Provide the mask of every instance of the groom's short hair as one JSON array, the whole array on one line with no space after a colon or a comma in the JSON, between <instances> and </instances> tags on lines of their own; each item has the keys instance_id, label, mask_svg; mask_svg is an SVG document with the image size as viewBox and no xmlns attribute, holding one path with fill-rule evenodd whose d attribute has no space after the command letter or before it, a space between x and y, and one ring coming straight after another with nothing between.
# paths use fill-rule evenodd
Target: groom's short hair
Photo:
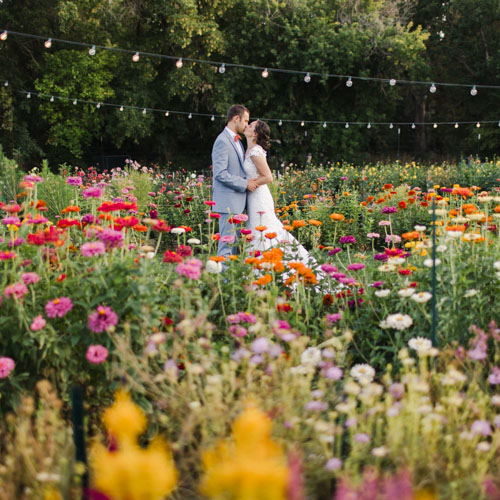
<instances>
[{"instance_id":1,"label":"groom's short hair","mask_svg":"<svg viewBox=\"0 0 500 500\"><path fill-rule=\"evenodd\" d=\"M241 118L246 111L249 115L250 114L249 110L244 106L239 104L238 104L231 106L231 107L228 112L227 117L227 123L228 123L236 116L240 116Z\"/></svg>"}]
</instances>

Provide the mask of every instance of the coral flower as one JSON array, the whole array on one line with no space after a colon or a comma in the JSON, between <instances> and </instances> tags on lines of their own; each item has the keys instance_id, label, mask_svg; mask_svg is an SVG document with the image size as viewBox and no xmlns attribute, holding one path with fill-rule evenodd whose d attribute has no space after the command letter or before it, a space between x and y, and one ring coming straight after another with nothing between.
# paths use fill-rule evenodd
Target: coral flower
<instances>
[{"instance_id":1,"label":"coral flower","mask_svg":"<svg viewBox=\"0 0 500 500\"><path fill-rule=\"evenodd\" d=\"M115 326L118 322L118 317L116 313L109 307L101 305L97 307L95 312L89 315L88 320L88 327L92 332L96 333L100 333L104 331L108 331L110 327Z\"/></svg>"}]
</instances>

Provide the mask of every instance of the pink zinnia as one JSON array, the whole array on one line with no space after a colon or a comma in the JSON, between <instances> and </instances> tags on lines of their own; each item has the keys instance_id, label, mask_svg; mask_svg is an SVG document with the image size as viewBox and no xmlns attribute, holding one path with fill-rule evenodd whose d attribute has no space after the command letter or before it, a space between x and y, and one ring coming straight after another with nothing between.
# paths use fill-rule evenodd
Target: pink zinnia
<instances>
[{"instance_id":1,"label":"pink zinnia","mask_svg":"<svg viewBox=\"0 0 500 500\"><path fill-rule=\"evenodd\" d=\"M194 280L198 280L200 277L203 264L199 259L193 258L183 263L178 264L175 269L178 274L182 276L185 276L190 279Z\"/></svg>"},{"instance_id":2,"label":"pink zinnia","mask_svg":"<svg viewBox=\"0 0 500 500\"><path fill-rule=\"evenodd\" d=\"M108 330L111 326L115 326L118 322L118 317L116 313L109 307L101 305L97 307L95 312L90 315L88 319L88 327L92 332L96 333L100 333Z\"/></svg>"},{"instance_id":3,"label":"pink zinnia","mask_svg":"<svg viewBox=\"0 0 500 500\"><path fill-rule=\"evenodd\" d=\"M90 363L97 364L103 363L107 358L108 354L108 350L104 346L100 345L92 345L89 346L86 354L86 358Z\"/></svg>"},{"instance_id":4,"label":"pink zinnia","mask_svg":"<svg viewBox=\"0 0 500 500\"><path fill-rule=\"evenodd\" d=\"M84 189L82 192L83 197L86 199L91 198L89 197L96 198L100 198L104 193L104 191L98 187L91 187Z\"/></svg>"},{"instance_id":5,"label":"pink zinnia","mask_svg":"<svg viewBox=\"0 0 500 500\"><path fill-rule=\"evenodd\" d=\"M87 257L92 257L98 255L103 255L106 251L106 247L104 243L100 241L95 242L88 242L83 244L80 248L82 256Z\"/></svg>"},{"instance_id":6,"label":"pink zinnia","mask_svg":"<svg viewBox=\"0 0 500 500\"><path fill-rule=\"evenodd\" d=\"M24 296L24 295L28 293L28 290L24 283L20 282L7 286L4 290L4 294L6 298L13 297L15 297L21 301Z\"/></svg>"},{"instance_id":7,"label":"pink zinnia","mask_svg":"<svg viewBox=\"0 0 500 500\"><path fill-rule=\"evenodd\" d=\"M102 243L103 242L107 248L118 248L123 246L123 235L121 232L110 229L105 229L96 235Z\"/></svg>"},{"instance_id":8,"label":"pink zinnia","mask_svg":"<svg viewBox=\"0 0 500 500\"><path fill-rule=\"evenodd\" d=\"M79 177L67 177L66 182L67 184L72 185L82 185L82 179Z\"/></svg>"},{"instance_id":9,"label":"pink zinnia","mask_svg":"<svg viewBox=\"0 0 500 500\"><path fill-rule=\"evenodd\" d=\"M13 359L6 357L0 357L0 378L6 378L14 368L15 367L15 363Z\"/></svg>"},{"instance_id":10,"label":"pink zinnia","mask_svg":"<svg viewBox=\"0 0 500 500\"><path fill-rule=\"evenodd\" d=\"M27 285L36 283L40 280L40 276L35 272L29 272L21 274L22 281Z\"/></svg>"},{"instance_id":11,"label":"pink zinnia","mask_svg":"<svg viewBox=\"0 0 500 500\"><path fill-rule=\"evenodd\" d=\"M33 320L30 327L32 331L38 331L42 329L46 324L46 322L42 315L37 315Z\"/></svg>"},{"instance_id":12,"label":"pink zinnia","mask_svg":"<svg viewBox=\"0 0 500 500\"><path fill-rule=\"evenodd\" d=\"M226 235L222 237L221 237L220 241L224 243L226 243L230 244L234 243L235 239L236 238L232 235Z\"/></svg>"},{"instance_id":13,"label":"pink zinnia","mask_svg":"<svg viewBox=\"0 0 500 500\"><path fill-rule=\"evenodd\" d=\"M48 302L45 307L46 313L49 318L61 317L65 316L73 307L73 304L70 298L66 297L60 297Z\"/></svg>"},{"instance_id":14,"label":"pink zinnia","mask_svg":"<svg viewBox=\"0 0 500 500\"><path fill-rule=\"evenodd\" d=\"M351 263L353 264L349 264L347 267L348 270L353 270L355 271L360 270L365 268L365 265L361 263Z\"/></svg>"}]
</instances>

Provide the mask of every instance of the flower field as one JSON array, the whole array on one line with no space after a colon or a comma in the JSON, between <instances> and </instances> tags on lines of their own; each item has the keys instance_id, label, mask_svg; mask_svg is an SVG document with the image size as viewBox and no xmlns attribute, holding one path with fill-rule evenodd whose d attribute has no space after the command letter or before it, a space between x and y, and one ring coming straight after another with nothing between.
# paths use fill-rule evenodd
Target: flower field
<instances>
[{"instance_id":1,"label":"flower field","mask_svg":"<svg viewBox=\"0 0 500 500\"><path fill-rule=\"evenodd\" d=\"M291 260L283 246L261 227L261 238L274 239L275 247L264 253L249 253L245 217L233 216L238 251L229 261L217 256L217 217L212 211L210 176L131 164L109 171L63 167L57 175L46 166L26 173L5 157L0 157L0 413L0 499L78 499L84 489L90 499L234 499L243 500L500 498L500 306L500 162L429 166L413 164L280 167L271 188L282 223L314 255L318 266L309 267ZM85 400L85 446L73 444L71 393L74 386L82 388Z\"/></svg>"}]
</instances>

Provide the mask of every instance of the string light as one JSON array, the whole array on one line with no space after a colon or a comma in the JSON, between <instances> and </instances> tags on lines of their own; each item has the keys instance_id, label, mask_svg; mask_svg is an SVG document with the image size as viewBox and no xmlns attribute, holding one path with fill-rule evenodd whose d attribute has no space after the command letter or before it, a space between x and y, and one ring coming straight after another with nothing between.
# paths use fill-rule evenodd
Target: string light
<instances>
[{"instance_id":1,"label":"string light","mask_svg":"<svg viewBox=\"0 0 500 500\"><path fill-rule=\"evenodd\" d=\"M73 105L77 105L77 99L74 99L73 101Z\"/></svg>"},{"instance_id":2,"label":"string light","mask_svg":"<svg viewBox=\"0 0 500 500\"><path fill-rule=\"evenodd\" d=\"M351 86L352 88L353 83L351 77L349 76L347 81L346 82L346 86L350 88Z\"/></svg>"},{"instance_id":3,"label":"string light","mask_svg":"<svg viewBox=\"0 0 500 500\"><path fill-rule=\"evenodd\" d=\"M389 128L392 129L393 129L394 126L393 123L390 123Z\"/></svg>"},{"instance_id":4,"label":"string light","mask_svg":"<svg viewBox=\"0 0 500 500\"><path fill-rule=\"evenodd\" d=\"M433 126L433 128L437 128L438 127L437 123L434 123Z\"/></svg>"},{"instance_id":5,"label":"string light","mask_svg":"<svg viewBox=\"0 0 500 500\"><path fill-rule=\"evenodd\" d=\"M179 58L176 62L175 64L178 69L182 68L183 66L183 59L181 58Z\"/></svg>"},{"instance_id":6,"label":"string light","mask_svg":"<svg viewBox=\"0 0 500 500\"><path fill-rule=\"evenodd\" d=\"M146 116L147 111L145 107L142 112L144 116L145 114Z\"/></svg>"},{"instance_id":7,"label":"string light","mask_svg":"<svg viewBox=\"0 0 500 500\"><path fill-rule=\"evenodd\" d=\"M457 123L455 123L454 127L455 129L459 128L459 124Z\"/></svg>"},{"instance_id":8,"label":"string light","mask_svg":"<svg viewBox=\"0 0 500 500\"><path fill-rule=\"evenodd\" d=\"M389 84L392 86L395 86L397 82L396 79L392 78L389 80Z\"/></svg>"},{"instance_id":9,"label":"string light","mask_svg":"<svg viewBox=\"0 0 500 500\"><path fill-rule=\"evenodd\" d=\"M478 92L476 86L473 86L470 92L470 93L472 96L476 96Z\"/></svg>"},{"instance_id":10,"label":"string light","mask_svg":"<svg viewBox=\"0 0 500 500\"><path fill-rule=\"evenodd\" d=\"M218 70L220 74L224 74L226 70L225 64L223 63L219 68Z\"/></svg>"},{"instance_id":11,"label":"string light","mask_svg":"<svg viewBox=\"0 0 500 500\"><path fill-rule=\"evenodd\" d=\"M54 100L54 96L51 96L50 101L50 102L54 102L55 98Z\"/></svg>"},{"instance_id":12,"label":"string light","mask_svg":"<svg viewBox=\"0 0 500 500\"><path fill-rule=\"evenodd\" d=\"M8 33L5 29L0 35L0 39L1 41L5 41L6 40L8 36Z\"/></svg>"},{"instance_id":13,"label":"string light","mask_svg":"<svg viewBox=\"0 0 500 500\"><path fill-rule=\"evenodd\" d=\"M121 113L124 109L124 107L122 106L120 106L119 110Z\"/></svg>"},{"instance_id":14,"label":"string light","mask_svg":"<svg viewBox=\"0 0 500 500\"><path fill-rule=\"evenodd\" d=\"M165 114L166 117L170 116L169 115L169 111L166 111Z\"/></svg>"},{"instance_id":15,"label":"string light","mask_svg":"<svg viewBox=\"0 0 500 500\"><path fill-rule=\"evenodd\" d=\"M210 119L211 119L212 123L215 119L214 115L213 114Z\"/></svg>"},{"instance_id":16,"label":"string light","mask_svg":"<svg viewBox=\"0 0 500 500\"><path fill-rule=\"evenodd\" d=\"M477 122L476 125L477 128L480 128L481 125L480 122Z\"/></svg>"},{"instance_id":17,"label":"string light","mask_svg":"<svg viewBox=\"0 0 500 500\"><path fill-rule=\"evenodd\" d=\"M96 53L96 47L97 46L93 45L92 46L89 50L88 52L90 56L94 56Z\"/></svg>"},{"instance_id":18,"label":"string light","mask_svg":"<svg viewBox=\"0 0 500 500\"><path fill-rule=\"evenodd\" d=\"M311 77L309 72L305 75L304 80L304 82L309 83L311 81Z\"/></svg>"},{"instance_id":19,"label":"string light","mask_svg":"<svg viewBox=\"0 0 500 500\"><path fill-rule=\"evenodd\" d=\"M345 126L346 129L349 128L349 123L347 122L346 121Z\"/></svg>"},{"instance_id":20,"label":"string light","mask_svg":"<svg viewBox=\"0 0 500 500\"><path fill-rule=\"evenodd\" d=\"M327 123L325 121L323 124L323 128L326 128L327 127Z\"/></svg>"},{"instance_id":21,"label":"string light","mask_svg":"<svg viewBox=\"0 0 500 500\"><path fill-rule=\"evenodd\" d=\"M192 119L192 113L189 113L188 118L191 119Z\"/></svg>"},{"instance_id":22,"label":"string light","mask_svg":"<svg viewBox=\"0 0 500 500\"><path fill-rule=\"evenodd\" d=\"M437 89L434 83L432 83L429 89L429 90L431 93L435 93Z\"/></svg>"},{"instance_id":23,"label":"string light","mask_svg":"<svg viewBox=\"0 0 500 500\"><path fill-rule=\"evenodd\" d=\"M31 98L31 94L29 91L26 97L29 99Z\"/></svg>"},{"instance_id":24,"label":"string light","mask_svg":"<svg viewBox=\"0 0 500 500\"><path fill-rule=\"evenodd\" d=\"M367 128L370 129L371 128L371 124L370 121L367 125Z\"/></svg>"},{"instance_id":25,"label":"string light","mask_svg":"<svg viewBox=\"0 0 500 500\"><path fill-rule=\"evenodd\" d=\"M415 123L412 123L411 128L413 129L417 128L416 127Z\"/></svg>"},{"instance_id":26,"label":"string light","mask_svg":"<svg viewBox=\"0 0 500 500\"><path fill-rule=\"evenodd\" d=\"M132 61L134 62L138 62L140 58L140 56L139 52L135 52L132 57Z\"/></svg>"},{"instance_id":27,"label":"string light","mask_svg":"<svg viewBox=\"0 0 500 500\"><path fill-rule=\"evenodd\" d=\"M302 121L300 125L303 126L305 125L304 121Z\"/></svg>"},{"instance_id":28,"label":"string light","mask_svg":"<svg viewBox=\"0 0 500 500\"><path fill-rule=\"evenodd\" d=\"M7 81L5 81L4 86L7 87L9 86L9 82Z\"/></svg>"},{"instance_id":29,"label":"string light","mask_svg":"<svg viewBox=\"0 0 500 500\"><path fill-rule=\"evenodd\" d=\"M266 68L262 71L261 75L263 78L267 78L269 75L268 69Z\"/></svg>"},{"instance_id":30,"label":"string light","mask_svg":"<svg viewBox=\"0 0 500 500\"><path fill-rule=\"evenodd\" d=\"M96 105L96 108L99 109L100 109L101 105L101 104L99 101Z\"/></svg>"},{"instance_id":31,"label":"string light","mask_svg":"<svg viewBox=\"0 0 500 500\"><path fill-rule=\"evenodd\" d=\"M283 125L283 123L281 119L280 118L278 125L281 126ZM500 127L500 123L499 121L499 125Z\"/></svg>"},{"instance_id":32,"label":"string light","mask_svg":"<svg viewBox=\"0 0 500 500\"><path fill-rule=\"evenodd\" d=\"M49 38L44 42L44 45L46 49L50 49L52 46L52 40L53 39Z\"/></svg>"}]
</instances>

